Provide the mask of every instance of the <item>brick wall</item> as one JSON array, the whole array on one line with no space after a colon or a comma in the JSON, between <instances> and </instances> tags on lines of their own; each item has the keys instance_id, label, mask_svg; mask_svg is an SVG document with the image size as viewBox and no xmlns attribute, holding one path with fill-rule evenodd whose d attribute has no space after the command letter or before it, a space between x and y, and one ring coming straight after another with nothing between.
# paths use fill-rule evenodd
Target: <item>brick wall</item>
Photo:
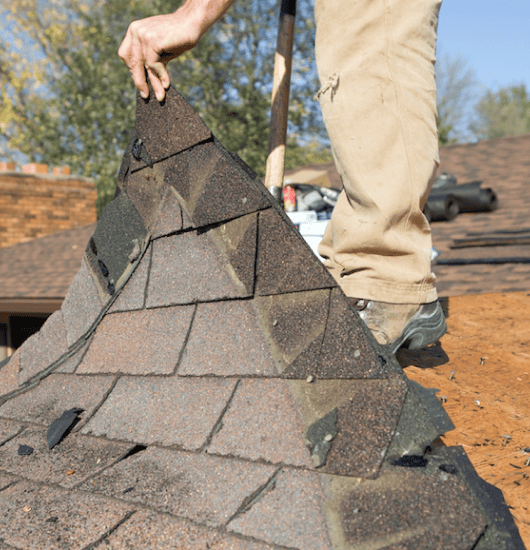
<instances>
[{"instance_id":1,"label":"brick wall","mask_svg":"<svg viewBox=\"0 0 530 550\"><path fill-rule=\"evenodd\" d=\"M14 165L0 163L0 248L11 246L24 241L73 228L88 225L96 221L96 192L94 182L90 179L78 176L62 175L69 172L67 168L58 169L49 174L47 165L25 165L22 172L14 171Z\"/></svg>"}]
</instances>

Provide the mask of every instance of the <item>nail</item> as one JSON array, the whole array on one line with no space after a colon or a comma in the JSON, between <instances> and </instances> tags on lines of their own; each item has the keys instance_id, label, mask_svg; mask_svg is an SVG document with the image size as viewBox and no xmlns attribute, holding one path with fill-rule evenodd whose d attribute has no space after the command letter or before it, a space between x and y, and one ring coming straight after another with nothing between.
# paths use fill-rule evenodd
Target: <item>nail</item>
<instances>
[{"instance_id":1,"label":"nail","mask_svg":"<svg viewBox=\"0 0 530 550\"><path fill-rule=\"evenodd\" d=\"M530 457L529 457L526 462L526 466L530 466Z\"/></svg>"},{"instance_id":2,"label":"nail","mask_svg":"<svg viewBox=\"0 0 530 550\"><path fill-rule=\"evenodd\" d=\"M449 380L452 380L454 378L455 372L456 371L451 371L450 375Z\"/></svg>"},{"instance_id":3,"label":"nail","mask_svg":"<svg viewBox=\"0 0 530 550\"><path fill-rule=\"evenodd\" d=\"M507 446L506 445L511 438L511 436L507 434L504 434L503 446Z\"/></svg>"},{"instance_id":4,"label":"nail","mask_svg":"<svg viewBox=\"0 0 530 550\"><path fill-rule=\"evenodd\" d=\"M440 397L440 400L443 402L441 403L446 403L447 399L448 398L444 395Z\"/></svg>"},{"instance_id":5,"label":"nail","mask_svg":"<svg viewBox=\"0 0 530 550\"><path fill-rule=\"evenodd\" d=\"M314 381L314 377L313 375L309 375L306 380L308 384L309 383L312 383Z\"/></svg>"},{"instance_id":6,"label":"nail","mask_svg":"<svg viewBox=\"0 0 530 550\"><path fill-rule=\"evenodd\" d=\"M486 359L485 357L481 357L481 363L479 364L484 365L485 363L485 359Z\"/></svg>"}]
</instances>

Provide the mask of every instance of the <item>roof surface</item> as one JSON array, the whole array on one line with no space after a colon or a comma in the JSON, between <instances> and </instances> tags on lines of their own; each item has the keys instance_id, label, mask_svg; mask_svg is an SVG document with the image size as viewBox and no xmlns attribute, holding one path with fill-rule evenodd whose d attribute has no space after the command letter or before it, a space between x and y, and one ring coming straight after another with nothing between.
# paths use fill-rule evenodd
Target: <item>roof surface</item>
<instances>
[{"instance_id":1,"label":"roof surface","mask_svg":"<svg viewBox=\"0 0 530 550\"><path fill-rule=\"evenodd\" d=\"M475 293L528 290L530 286L530 134L516 137L498 138L473 144L448 146L440 149L441 162L439 172L449 172L456 176L459 184L478 180L482 182L481 188L491 188L498 196L498 209L492 212L460 214L451 222L437 222L432 224L433 244L441 252L440 261L448 261L461 259L485 262L466 265L437 265L434 269L437 276L437 287L441 296ZM468 246L458 249L452 249L455 239L466 239L475 238L481 246ZM484 246L484 241L487 237L494 238L498 241L502 238L510 238L505 244L494 246ZM513 259L502 264L503 259Z\"/></svg>"},{"instance_id":2,"label":"roof surface","mask_svg":"<svg viewBox=\"0 0 530 550\"><path fill-rule=\"evenodd\" d=\"M517 530L501 495L477 477L461 448L438 447L434 441L453 426L433 393L409 381L395 359L376 343L342 293L256 176L239 159L222 148L184 99L171 89L164 105L139 99L136 124L119 176L119 192L100 219L62 307L0 369L0 548L12 549L279 549L503 549L520 548Z\"/></svg>"},{"instance_id":3,"label":"roof surface","mask_svg":"<svg viewBox=\"0 0 530 550\"><path fill-rule=\"evenodd\" d=\"M32 240L10 247L0 249L0 311L12 311L6 304L16 300L21 301L28 300L63 300L72 281L73 277L80 267L86 245L96 226L95 224L73 229Z\"/></svg>"}]
</instances>

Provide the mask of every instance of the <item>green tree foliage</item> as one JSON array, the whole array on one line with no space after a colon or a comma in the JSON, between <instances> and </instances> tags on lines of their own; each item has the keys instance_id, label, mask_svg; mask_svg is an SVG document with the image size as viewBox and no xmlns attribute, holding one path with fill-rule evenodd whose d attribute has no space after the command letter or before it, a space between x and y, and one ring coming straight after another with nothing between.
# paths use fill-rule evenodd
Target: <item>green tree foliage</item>
<instances>
[{"instance_id":1,"label":"green tree foliage","mask_svg":"<svg viewBox=\"0 0 530 550\"><path fill-rule=\"evenodd\" d=\"M476 119L472 125L472 129L477 139L489 139L506 136L516 136L530 132L530 96L524 84L500 87L497 91L488 90L475 107Z\"/></svg>"},{"instance_id":2,"label":"green tree foliage","mask_svg":"<svg viewBox=\"0 0 530 550\"><path fill-rule=\"evenodd\" d=\"M477 88L479 84L473 69L467 67L466 61L462 57L445 54L438 56L436 65L437 101L438 118L437 122L439 145L446 145L465 141L470 137L468 133L468 121L471 105L477 99Z\"/></svg>"},{"instance_id":3,"label":"green tree foliage","mask_svg":"<svg viewBox=\"0 0 530 550\"><path fill-rule=\"evenodd\" d=\"M0 124L4 137L0 151L4 157L13 151L21 151L31 160L57 165L69 164L73 171L96 179L99 212L114 194L115 178L134 118L135 92L128 70L116 53L130 21L151 15L175 10L174 0L114 0L13 0L2 15L3 27L0 44ZM214 133L227 148L239 154L258 174L263 175L267 155L271 84L279 5L273 0L244 0L236 3L202 40L198 47L169 64L173 84L193 105ZM317 146L305 146L298 136L310 136L320 142L325 134L316 103L311 99L318 87L313 61L313 23L308 0L299 1L291 93L289 150L295 151L299 161L314 157Z\"/></svg>"}]
</instances>

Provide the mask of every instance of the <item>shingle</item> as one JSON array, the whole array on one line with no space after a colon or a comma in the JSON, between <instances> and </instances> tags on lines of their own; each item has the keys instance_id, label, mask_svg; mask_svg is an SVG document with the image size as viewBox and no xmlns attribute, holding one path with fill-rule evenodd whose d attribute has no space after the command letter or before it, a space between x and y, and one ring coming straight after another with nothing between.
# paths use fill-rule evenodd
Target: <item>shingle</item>
<instances>
[{"instance_id":1,"label":"shingle","mask_svg":"<svg viewBox=\"0 0 530 550\"><path fill-rule=\"evenodd\" d=\"M106 315L98 326L89 349L78 369L77 373L111 373L118 372L130 374L171 374L175 369L192 321L194 306L176 306L176 307L117 313Z\"/></svg>"},{"instance_id":2,"label":"shingle","mask_svg":"<svg viewBox=\"0 0 530 550\"><path fill-rule=\"evenodd\" d=\"M20 424L3 420L0 420L0 446L10 439L14 437L22 428Z\"/></svg>"},{"instance_id":3,"label":"shingle","mask_svg":"<svg viewBox=\"0 0 530 550\"><path fill-rule=\"evenodd\" d=\"M56 311L48 318L39 332L33 335L24 342L20 349L19 370L19 384L23 384L31 378L39 374L61 357L68 349L65 325L61 311Z\"/></svg>"},{"instance_id":4,"label":"shingle","mask_svg":"<svg viewBox=\"0 0 530 550\"><path fill-rule=\"evenodd\" d=\"M132 174L128 174L123 184L122 189L126 193L143 221L146 228L150 229L155 221L156 214L165 194L167 186L164 183L164 169L167 163L165 162L155 164L152 168L147 167Z\"/></svg>"},{"instance_id":5,"label":"shingle","mask_svg":"<svg viewBox=\"0 0 530 550\"><path fill-rule=\"evenodd\" d=\"M295 549L306 550L326 550L332 548L329 536L323 509L324 495L317 474L309 472L297 471L282 471L266 492L245 512L228 524L228 530L271 543Z\"/></svg>"},{"instance_id":6,"label":"shingle","mask_svg":"<svg viewBox=\"0 0 530 550\"><path fill-rule=\"evenodd\" d=\"M388 470L376 481L365 481L349 492L343 495L340 509L346 541L351 545L366 545L378 541L386 541L385 548L416 550L421 543L421 549L430 550L442 548L450 548L456 550L471 550L486 527L485 521L472 496L458 477L438 469L438 464L433 461L425 468L414 468L394 467Z\"/></svg>"},{"instance_id":7,"label":"shingle","mask_svg":"<svg viewBox=\"0 0 530 550\"><path fill-rule=\"evenodd\" d=\"M151 230L152 237L156 238L168 235L191 227L191 223L188 217L183 211L174 188L172 186L166 185L164 189L164 193L157 214L155 221Z\"/></svg>"},{"instance_id":8,"label":"shingle","mask_svg":"<svg viewBox=\"0 0 530 550\"><path fill-rule=\"evenodd\" d=\"M172 87L166 92L166 98L163 105L159 104L152 91L149 99L145 100L138 98L136 113L136 133L144 142L146 150L154 163L167 158L210 138L211 134L209 130L186 100ZM132 157L130 167L131 171L147 165L144 161L139 161Z\"/></svg>"},{"instance_id":9,"label":"shingle","mask_svg":"<svg viewBox=\"0 0 530 550\"><path fill-rule=\"evenodd\" d=\"M132 378L122 377L106 401L96 414L83 429L83 433L91 433L96 436L105 436L111 439L129 441L145 445L159 443L165 446L177 445L190 450L198 449L205 443L232 394L236 381L228 379L200 379L153 377L142 377Z\"/></svg>"},{"instance_id":10,"label":"shingle","mask_svg":"<svg viewBox=\"0 0 530 550\"><path fill-rule=\"evenodd\" d=\"M143 257L138 264L130 278L122 288L117 298L108 311L110 313L143 309L144 305L146 289L151 263L152 246L150 244Z\"/></svg>"},{"instance_id":11,"label":"shingle","mask_svg":"<svg viewBox=\"0 0 530 550\"><path fill-rule=\"evenodd\" d=\"M334 287L336 283L302 238L293 227L290 221L274 208L260 212L259 217L258 246L258 265L256 291L258 295L268 295Z\"/></svg>"},{"instance_id":12,"label":"shingle","mask_svg":"<svg viewBox=\"0 0 530 550\"><path fill-rule=\"evenodd\" d=\"M291 374L287 377L306 378L310 374L316 374L310 370L317 360L325 330L328 314L330 289L258 297L253 301L259 314L261 322L261 328L269 343L273 356L285 375ZM307 350L317 357L312 360L307 357L297 373L288 366ZM310 347L313 342L317 342L315 347Z\"/></svg>"},{"instance_id":13,"label":"shingle","mask_svg":"<svg viewBox=\"0 0 530 550\"><path fill-rule=\"evenodd\" d=\"M70 550L81 550L94 543L118 524L125 518L130 508L124 504L92 495L45 486L32 483L21 482L2 491L0 502L0 531L5 542L19 548L27 550L62 550L66 547Z\"/></svg>"},{"instance_id":14,"label":"shingle","mask_svg":"<svg viewBox=\"0 0 530 550\"><path fill-rule=\"evenodd\" d=\"M94 233L86 249L85 257L94 279L99 286L101 295L105 297L105 301L117 291L134 268L134 264L130 258L135 250L144 251L148 237L147 229L139 213L125 192L120 192L116 198L107 205L100 217Z\"/></svg>"},{"instance_id":15,"label":"shingle","mask_svg":"<svg viewBox=\"0 0 530 550\"><path fill-rule=\"evenodd\" d=\"M94 377L82 377L65 374L51 374L32 389L8 401L0 407L0 416L44 425L48 425L65 411L74 408L81 408L85 411L80 417L84 419L91 415L102 400L114 382L114 378L102 376Z\"/></svg>"},{"instance_id":16,"label":"shingle","mask_svg":"<svg viewBox=\"0 0 530 550\"><path fill-rule=\"evenodd\" d=\"M294 378L304 379L311 375L321 379L343 378L347 379L380 378L386 377L387 371L383 365L388 360L381 358L374 348L374 341L363 323L348 302L346 297L340 289L332 289L331 298L326 309L328 313L325 320L324 330L301 352L282 374L286 378Z\"/></svg>"},{"instance_id":17,"label":"shingle","mask_svg":"<svg viewBox=\"0 0 530 550\"><path fill-rule=\"evenodd\" d=\"M20 352L15 352L10 358L8 363L3 366L0 370L0 397L18 389L19 384L18 382L19 370Z\"/></svg>"},{"instance_id":18,"label":"shingle","mask_svg":"<svg viewBox=\"0 0 530 550\"><path fill-rule=\"evenodd\" d=\"M185 200L187 209L192 218L194 227L202 227L223 222L270 207L272 201L270 195L263 185L249 169L242 166L241 161L237 162L227 151L210 141L184 152L173 160L173 168L167 171L166 182L175 187L180 196Z\"/></svg>"},{"instance_id":19,"label":"shingle","mask_svg":"<svg viewBox=\"0 0 530 550\"><path fill-rule=\"evenodd\" d=\"M70 488L104 468L109 466L130 449L131 445L122 443L112 442L72 433L68 434L60 443L51 450L48 449L46 434L47 428L29 427L19 435L0 448L0 468L5 471L34 481L50 484L57 484L66 488ZM20 456L16 453L20 445L27 445L33 448L33 453L28 456Z\"/></svg>"},{"instance_id":20,"label":"shingle","mask_svg":"<svg viewBox=\"0 0 530 550\"><path fill-rule=\"evenodd\" d=\"M220 376L246 375L257 376L277 376L278 372L270 352L268 343L261 333L258 318L251 302L238 300L199 304L192 328L178 372L181 375L191 375L198 376L208 374Z\"/></svg>"},{"instance_id":21,"label":"shingle","mask_svg":"<svg viewBox=\"0 0 530 550\"><path fill-rule=\"evenodd\" d=\"M306 381L292 380L287 381L300 410L305 428L304 434L309 443L314 462L320 471L357 477L376 478L398 422L406 393L406 383L399 377L393 376L387 380L320 380L310 383ZM329 433L331 440L325 440Z\"/></svg>"},{"instance_id":22,"label":"shingle","mask_svg":"<svg viewBox=\"0 0 530 550\"><path fill-rule=\"evenodd\" d=\"M83 259L79 270L75 276L69 289L61 308L66 325L66 330L68 346L73 346L80 337L87 333L100 314L104 304L84 259Z\"/></svg>"},{"instance_id":23,"label":"shingle","mask_svg":"<svg viewBox=\"0 0 530 550\"><path fill-rule=\"evenodd\" d=\"M303 424L290 391L284 380L242 380L238 387L228 409L223 418L221 428L207 448L210 453L240 457L255 461L262 460L273 463L287 464L312 468L312 462L303 437Z\"/></svg>"},{"instance_id":24,"label":"shingle","mask_svg":"<svg viewBox=\"0 0 530 550\"><path fill-rule=\"evenodd\" d=\"M203 550L207 549L212 550L273 550L271 546L252 541L238 538L210 529L199 526L184 520L154 513L155 512L140 510L108 537L98 548L102 550L139 550L148 548L152 550Z\"/></svg>"},{"instance_id":25,"label":"shingle","mask_svg":"<svg viewBox=\"0 0 530 550\"><path fill-rule=\"evenodd\" d=\"M229 250L219 248L219 245L227 244L218 233L223 232L222 227L203 232L191 231L169 237L157 239L153 244L153 260L148 288L147 307L152 307L192 303L250 296L253 289L247 289L230 263L228 254ZM247 261L253 270L252 257Z\"/></svg>"},{"instance_id":26,"label":"shingle","mask_svg":"<svg viewBox=\"0 0 530 550\"><path fill-rule=\"evenodd\" d=\"M256 492L261 486L265 485L274 472L273 466L247 463L200 454L186 453L152 447L120 462L100 475L86 482L81 488L93 492L97 492L136 504L143 505L211 527L222 526L234 515L246 498Z\"/></svg>"},{"instance_id":27,"label":"shingle","mask_svg":"<svg viewBox=\"0 0 530 550\"><path fill-rule=\"evenodd\" d=\"M75 352L69 351L70 356L65 358L60 364L58 368L53 370L56 373L73 373L76 369L80 363L90 344L92 337L89 337Z\"/></svg>"},{"instance_id":28,"label":"shingle","mask_svg":"<svg viewBox=\"0 0 530 550\"><path fill-rule=\"evenodd\" d=\"M382 460L390 444L398 422L406 393L406 383L397 377L386 380L374 380L361 385L361 389L351 400L337 407L337 436L333 439L326 463L322 470L331 473L372 479L377 477Z\"/></svg>"}]
</instances>

